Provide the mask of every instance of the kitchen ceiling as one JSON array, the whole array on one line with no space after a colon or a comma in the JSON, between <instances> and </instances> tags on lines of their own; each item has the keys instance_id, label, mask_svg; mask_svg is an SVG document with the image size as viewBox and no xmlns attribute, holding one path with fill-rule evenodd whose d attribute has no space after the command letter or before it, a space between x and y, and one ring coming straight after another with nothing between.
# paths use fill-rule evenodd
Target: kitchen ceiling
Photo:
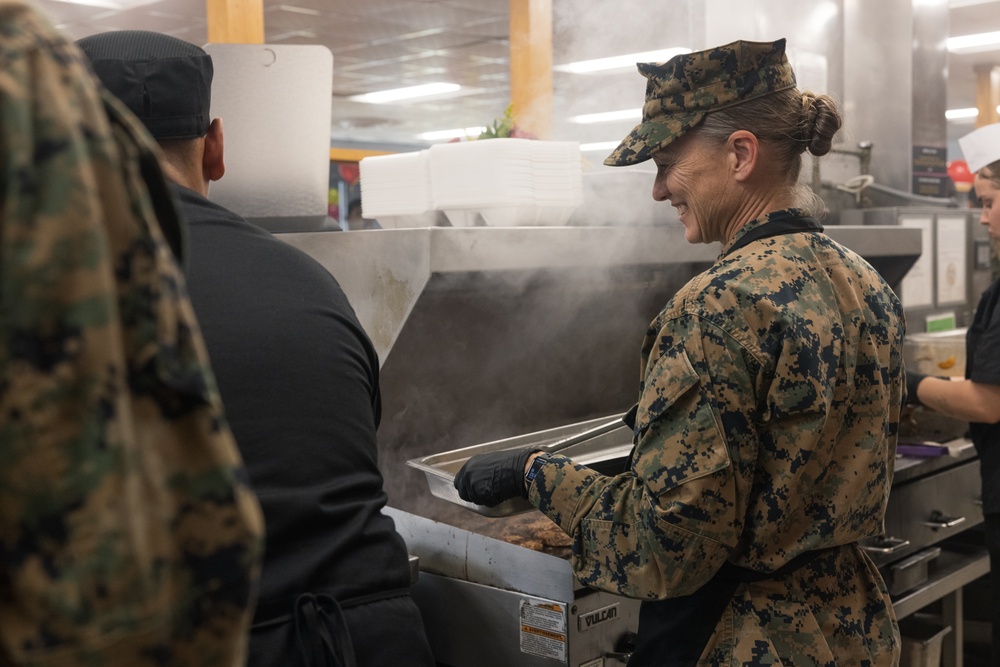
<instances>
[{"instance_id":1,"label":"kitchen ceiling","mask_svg":"<svg viewBox=\"0 0 1000 667\"><path fill-rule=\"evenodd\" d=\"M334 57L332 137L354 143L370 141L402 144L417 143L420 132L483 125L502 115L509 99L509 23L508 0L264 0L265 43L279 44L320 44L329 47ZM139 0L142 4L123 9L81 5L55 0L35 0L73 40L114 29L139 29L163 32L199 45L207 43L205 0ZM362 93L434 82L451 81L466 87L460 96L394 105L376 105L350 101L348 97Z\"/></svg>"},{"instance_id":2,"label":"kitchen ceiling","mask_svg":"<svg viewBox=\"0 0 1000 667\"><path fill-rule=\"evenodd\" d=\"M337 145L419 146L421 132L486 125L502 115L509 100L509 0L268 0L264 0L265 42L277 44L323 44L330 49L334 56L332 138ZM207 41L205 0L87 0L103 6L74 4L58 0L36 0L37 4L73 39L113 29L143 29L168 33L199 45ZM972 54L948 55L948 108L976 107L976 64L1000 65L1000 49ZM950 36L1000 31L1000 1L951 0ZM437 81L460 83L464 89L457 95L393 105L374 105L348 100L352 95ZM971 130L975 122L949 123L949 141Z\"/></svg>"},{"instance_id":3,"label":"kitchen ceiling","mask_svg":"<svg viewBox=\"0 0 1000 667\"><path fill-rule=\"evenodd\" d=\"M1000 46L995 46L990 50L968 54L949 53L947 81L948 109L973 108L977 106L976 93L977 82L975 70L978 65L990 65L1000 68ZM983 33L1000 32L1000 2L971 2L967 0L953 0L949 14L949 36L960 36ZM962 122L948 122L948 141L955 141L975 128L975 119L971 118Z\"/></svg>"}]
</instances>

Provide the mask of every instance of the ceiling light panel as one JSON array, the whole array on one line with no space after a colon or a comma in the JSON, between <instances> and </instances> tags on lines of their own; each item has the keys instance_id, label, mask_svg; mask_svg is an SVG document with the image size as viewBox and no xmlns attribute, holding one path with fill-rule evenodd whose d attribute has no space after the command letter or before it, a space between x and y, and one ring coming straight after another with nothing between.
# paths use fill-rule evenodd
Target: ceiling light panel
<instances>
[{"instance_id":1,"label":"ceiling light panel","mask_svg":"<svg viewBox=\"0 0 1000 667\"><path fill-rule=\"evenodd\" d=\"M978 116L978 109L973 107L969 108L951 109L946 111L945 116L947 120L959 120L975 118Z\"/></svg>"},{"instance_id":2,"label":"ceiling light panel","mask_svg":"<svg viewBox=\"0 0 1000 667\"><path fill-rule=\"evenodd\" d=\"M948 38L947 43L948 50L954 52L973 52L997 49L1000 49L1000 31L962 35Z\"/></svg>"},{"instance_id":3,"label":"ceiling light panel","mask_svg":"<svg viewBox=\"0 0 1000 667\"><path fill-rule=\"evenodd\" d=\"M277 5L276 10L278 11L315 16L319 16L323 13L318 9L293 5L287 5L283 4L281 5Z\"/></svg>"},{"instance_id":4,"label":"ceiling light panel","mask_svg":"<svg viewBox=\"0 0 1000 667\"><path fill-rule=\"evenodd\" d=\"M995 3L1000 5L1000 0L949 0L948 5L950 9L953 9L978 5L989 4Z\"/></svg>"},{"instance_id":5,"label":"ceiling light panel","mask_svg":"<svg viewBox=\"0 0 1000 667\"><path fill-rule=\"evenodd\" d=\"M631 120L637 121L642 119L642 108L629 109L579 115L571 117L569 121L580 124L588 124L612 122Z\"/></svg>"},{"instance_id":6,"label":"ceiling light panel","mask_svg":"<svg viewBox=\"0 0 1000 667\"><path fill-rule=\"evenodd\" d=\"M457 84L446 82L434 82L401 88L371 92L351 97L352 100L374 104L385 104L411 100L419 98L457 92L462 87Z\"/></svg>"},{"instance_id":7,"label":"ceiling light panel","mask_svg":"<svg viewBox=\"0 0 1000 667\"><path fill-rule=\"evenodd\" d=\"M677 55L685 53L690 53L690 49L678 47L663 50L633 53L587 60L577 61L556 66L552 69L557 71L570 73L583 74L634 68L638 62L664 62Z\"/></svg>"},{"instance_id":8,"label":"ceiling light panel","mask_svg":"<svg viewBox=\"0 0 1000 667\"><path fill-rule=\"evenodd\" d=\"M62 3L80 5L115 10L126 10L155 3L159 0L60 0Z\"/></svg>"},{"instance_id":9,"label":"ceiling light panel","mask_svg":"<svg viewBox=\"0 0 1000 667\"><path fill-rule=\"evenodd\" d=\"M44 14L50 18L54 23L63 23L68 24L91 21L94 17L108 12L108 6L97 6L63 2L55 0L39 0L37 4ZM87 34L91 34L96 31L91 29ZM73 35L75 39L80 37Z\"/></svg>"}]
</instances>

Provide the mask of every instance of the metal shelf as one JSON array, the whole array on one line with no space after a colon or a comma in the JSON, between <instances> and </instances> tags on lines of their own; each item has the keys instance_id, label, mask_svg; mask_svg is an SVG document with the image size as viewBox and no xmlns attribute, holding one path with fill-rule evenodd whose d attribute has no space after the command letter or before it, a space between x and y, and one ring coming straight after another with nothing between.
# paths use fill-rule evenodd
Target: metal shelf
<instances>
[{"instance_id":1,"label":"metal shelf","mask_svg":"<svg viewBox=\"0 0 1000 667\"><path fill-rule=\"evenodd\" d=\"M937 559L934 574L924 583L893 601L893 605L898 618L903 618L950 594L971 582L989 573L990 569L988 552L985 547L970 547L959 549L953 546L944 545L941 554Z\"/></svg>"}]
</instances>

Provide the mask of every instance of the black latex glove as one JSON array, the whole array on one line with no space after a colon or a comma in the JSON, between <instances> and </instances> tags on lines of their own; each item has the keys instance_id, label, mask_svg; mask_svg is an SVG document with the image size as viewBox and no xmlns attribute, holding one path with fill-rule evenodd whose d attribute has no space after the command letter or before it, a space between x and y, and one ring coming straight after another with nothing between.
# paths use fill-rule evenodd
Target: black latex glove
<instances>
[{"instance_id":1,"label":"black latex glove","mask_svg":"<svg viewBox=\"0 0 1000 667\"><path fill-rule=\"evenodd\" d=\"M463 500L488 507L493 507L506 500L516 497L527 498L527 493L524 482L525 466L532 453L539 451L534 448L521 448L523 449L506 450L473 456L466 462L455 477L454 485Z\"/></svg>"},{"instance_id":2,"label":"black latex glove","mask_svg":"<svg viewBox=\"0 0 1000 667\"><path fill-rule=\"evenodd\" d=\"M920 403L917 393L917 387L924 378L928 377L927 375L914 372L907 371L906 374L907 404L915 405L919 405Z\"/></svg>"}]
</instances>

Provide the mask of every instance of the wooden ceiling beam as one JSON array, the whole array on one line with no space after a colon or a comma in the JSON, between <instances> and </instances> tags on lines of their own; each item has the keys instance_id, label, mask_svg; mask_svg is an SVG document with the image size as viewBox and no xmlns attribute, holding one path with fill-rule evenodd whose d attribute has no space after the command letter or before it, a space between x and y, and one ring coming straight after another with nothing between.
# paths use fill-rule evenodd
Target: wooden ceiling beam
<instances>
[{"instance_id":1,"label":"wooden ceiling beam","mask_svg":"<svg viewBox=\"0 0 1000 667\"><path fill-rule=\"evenodd\" d=\"M978 113L976 122L977 128L983 126L1000 122L1000 115L996 109L1000 103L1000 67L992 65L977 65L975 69L976 77L976 98Z\"/></svg>"},{"instance_id":2,"label":"wooden ceiling beam","mask_svg":"<svg viewBox=\"0 0 1000 667\"><path fill-rule=\"evenodd\" d=\"M552 0L509 0L510 24L510 73L511 101L515 123L519 129L541 139L547 139L551 136L552 116Z\"/></svg>"},{"instance_id":3,"label":"wooden ceiling beam","mask_svg":"<svg viewBox=\"0 0 1000 667\"><path fill-rule=\"evenodd\" d=\"M207 38L210 43L258 44L264 44L264 17L263 0L206 0L207 24Z\"/></svg>"}]
</instances>

